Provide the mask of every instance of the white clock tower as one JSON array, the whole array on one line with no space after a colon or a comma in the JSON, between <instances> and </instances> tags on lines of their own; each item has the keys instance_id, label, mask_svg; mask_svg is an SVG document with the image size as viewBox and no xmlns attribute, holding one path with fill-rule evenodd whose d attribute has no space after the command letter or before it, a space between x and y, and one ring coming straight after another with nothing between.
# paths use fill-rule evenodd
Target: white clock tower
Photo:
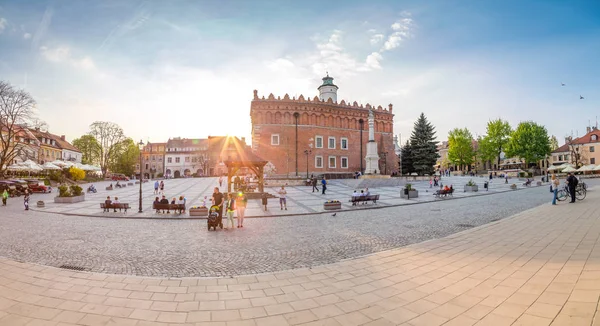
<instances>
[{"instance_id":1,"label":"white clock tower","mask_svg":"<svg viewBox=\"0 0 600 326\"><path fill-rule=\"evenodd\" d=\"M328 75L328 73L327 72L327 76L322 78L323 82L323 84L322 85L318 87L320 100L327 102L330 97L335 104L337 101L337 93L338 87L334 84L333 83L333 78Z\"/></svg>"}]
</instances>

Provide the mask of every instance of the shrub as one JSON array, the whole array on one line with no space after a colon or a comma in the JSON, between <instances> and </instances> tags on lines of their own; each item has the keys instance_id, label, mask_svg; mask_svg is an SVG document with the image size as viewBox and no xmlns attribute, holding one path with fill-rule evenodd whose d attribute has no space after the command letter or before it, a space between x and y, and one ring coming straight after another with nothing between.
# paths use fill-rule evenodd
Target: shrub
<instances>
[{"instance_id":1,"label":"shrub","mask_svg":"<svg viewBox=\"0 0 600 326\"><path fill-rule=\"evenodd\" d=\"M62 173L62 171L51 171L49 175L49 179L53 181L60 182L64 182L64 177Z\"/></svg>"},{"instance_id":2,"label":"shrub","mask_svg":"<svg viewBox=\"0 0 600 326\"><path fill-rule=\"evenodd\" d=\"M69 168L69 173L71 176L72 180L76 181L81 180L85 178L85 171L82 170L73 166Z\"/></svg>"},{"instance_id":3,"label":"shrub","mask_svg":"<svg viewBox=\"0 0 600 326\"><path fill-rule=\"evenodd\" d=\"M412 187L412 184L408 183L405 185L405 189L408 189L410 192L413 188Z\"/></svg>"},{"instance_id":4,"label":"shrub","mask_svg":"<svg viewBox=\"0 0 600 326\"><path fill-rule=\"evenodd\" d=\"M70 189L71 191L71 195L74 196L78 196L82 195L82 187L81 187L77 185L71 185Z\"/></svg>"},{"instance_id":5,"label":"shrub","mask_svg":"<svg viewBox=\"0 0 600 326\"><path fill-rule=\"evenodd\" d=\"M466 183L466 186L472 186L470 187L475 186L476 186L476 184L472 179L470 180Z\"/></svg>"},{"instance_id":6,"label":"shrub","mask_svg":"<svg viewBox=\"0 0 600 326\"><path fill-rule=\"evenodd\" d=\"M163 173L158 173L156 177L158 178L162 178L163 177Z\"/></svg>"},{"instance_id":7,"label":"shrub","mask_svg":"<svg viewBox=\"0 0 600 326\"><path fill-rule=\"evenodd\" d=\"M59 191L59 197L71 197L71 195L69 187L65 185L62 185L58 187Z\"/></svg>"},{"instance_id":8,"label":"shrub","mask_svg":"<svg viewBox=\"0 0 600 326\"><path fill-rule=\"evenodd\" d=\"M47 179L42 180L44 181L44 185L49 186L50 186L50 181L51 180Z\"/></svg>"}]
</instances>

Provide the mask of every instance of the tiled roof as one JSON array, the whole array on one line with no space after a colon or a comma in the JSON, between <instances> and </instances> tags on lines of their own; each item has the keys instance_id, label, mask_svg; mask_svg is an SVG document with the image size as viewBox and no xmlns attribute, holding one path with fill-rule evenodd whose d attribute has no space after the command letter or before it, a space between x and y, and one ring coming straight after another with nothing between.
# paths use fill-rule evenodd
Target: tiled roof
<instances>
[{"instance_id":1,"label":"tiled roof","mask_svg":"<svg viewBox=\"0 0 600 326\"><path fill-rule=\"evenodd\" d=\"M581 144L596 143L600 142L600 130L596 129L593 129L585 135L576 139L571 143L576 144ZM596 136L596 140L592 140L592 135Z\"/></svg>"},{"instance_id":2,"label":"tiled roof","mask_svg":"<svg viewBox=\"0 0 600 326\"><path fill-rule=\"evenodd\" d=\"M38 130L30 130L33 135L40 141L40 145L42 146L51 147L55 148L60 149L60 148L56 139L57 136L50 134L50 133ZM56 140L55 145L49 144L41 141L42 137L43 138L51 140Z\"/></svg>"},{"instance_id":3,"label":"tiled roof","mask_svg":"<svg viewBox=\"0 0 600 326\"><path fill-rule=\"evenodd\" d=\"M554 153L558 153L567 152L571 151L569 149L569 144L565 144L561 146L560 147L553 151L551 152Z\"/></svg>"},{"instance_id":4,"label":"tiled roof","mask_svg":"<svg viewBox=\"0 0 600 326\"><path fill-rule=\"evenodd\" d=\"M61 137L54 135L52 135L56 141L56 142L61 149L63 149L75 152L81 153L81 151L77 148L71 144L67 141L62 139Z\"/></svg>"},{"instance_id":5,"label":"tiled roof","mask_svg":"<svg viewBox=\"0 0 600 326\"><path fill-rule=\"evenodd\" d=\"M201 147L208 148L208 140L206 139L198 139L176 138L172 138L174 139L169 139L166 145L169 148L184 148Z\"/></svg>"}]
</instances>

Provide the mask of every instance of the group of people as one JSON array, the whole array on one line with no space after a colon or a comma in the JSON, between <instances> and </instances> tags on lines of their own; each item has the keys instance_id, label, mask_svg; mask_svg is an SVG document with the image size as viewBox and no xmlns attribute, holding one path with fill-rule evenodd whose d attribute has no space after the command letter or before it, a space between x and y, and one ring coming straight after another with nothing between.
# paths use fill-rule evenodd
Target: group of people
<instances>
[{"instance_id":1,"label":"group of people","mask_svg":"<svg viewBox=\"0 0 600 326\"><path fill-rule=\"evenodd\" d=\"M568 173L568 175L565 182L569 192L571 199L570 203L576 203L576 188L579 183L578 178L572 173ZM560 181L558 177L553 174L551 178L551 191L553 195L552 205L556 205L557 197L558 193L558 189L560 185Z\"/></svg>"},{"instance_id":2,"label":"group of people","mask_svg":"<svg viewBox=\"0 0 600 326\"><path fill-rule=\"evenodd\" d=\"M178 199L174 196L170 202L169 201L163 193L162 198L159 199L159 196L155 197L155 202L154 200L153 204L160 204L181 205L175 210L178 211L181 215L181 213L185 212L186 208L185 208L187 200L185 196L184 195L180 195ZM156 213L160 213L161 209L156 209ZM167 214L169 214L171 210L167 208ZM162 209L162 213L166 213L164 209Z\"/></svg>"},{"instance_id":3,"label":"group of people","mask_svg":"<svg viewBox=\"0 0 600 326\"><path fill-rule=\"evenodd\" d=\"M369 188L365 188L364 190L360 190L360 193L355 190L354 191L352 195L353 198L358 197L362 197L369 196L370 194ZM356 206L357 202L356 201L352 201L352 206ZM366 205L366 201L362 203Z\"/></svg>"},{"instance_id":4,"label":"group of people","mask_svg":"<svg viewBox=\"0 0 600 326\"><path fill-rule=\"evenodd\" d=\"M311 174L311 178L309 179L312 186L312 192L315 192L315 189L318 193L319 191L317 178L312 175ZM320 181L322 193L323 195L326 193L327 187L327 181L324 175Z\"/></svg>"},{"instance_id":5,"label":"group of people","mask_svg":"<svg viewBox=\"0 0 600 326\"><path fill-rule=\"evenodd\" d=\"M234 228L234 216L237 212L237 228L243 228L243 224L245 215L245 211L247 206L247 198L243 192L236 193L238 194L232 193L224 194L219 192L219 187L215 187L212 197L212 203L214 206L218 206L218 212L221 219L223 216L223 211L225 211L227 219L227 223L224 229Z\"/></svg>"},{"instance_id":6,"label":"group of people","mask_svg":"<svg viewBox=\"0 0 600 326\"><path fill-rule=\"evenodd\" d=\"M155 195L159 194L159 193L164 195L164 181L161 180L159 184L159 182L157 179L154 184L154 193Z\"/></svg>"},{"instance_id":7,"label":"group of people","mask_svg":"<svg viewBox=\"0 0 600 326\"><path fill-rule=\"evenodd\" d=\"M2 193L1 195L2 199L2 206L7 206L7 202L10 195L7 189L5 189ZM25 190L24 195L24 206L25 210L29 210L29 203L30 195L28 190Z\"/></svg>"},{"instance_id":8,"label":"group of people","mask_svg":"<svg viewBox=\"0 0 600 326\"><path fill-rule=\"evenodd\" d=\"M107 196L107 198L105 201L105 205L103 213L104 212L109 212L109 208L112 207L113 207L115 213L117 211L116 204L120 204L119 198L115 196L113 201L110 196ZM121 208L119 208L119 211L121 211Z\"/></svg>"},{"instance_id":9,"label":"group of people","mask_svg":"<svg viewBox=\"0 0 600 326\"><path fill-rule=\"evenodd\" d=\"M439 181L441 180L441 176L435 176L429 180L430 188L437 187L439 186Z\"/></svg>"}]
</instances>

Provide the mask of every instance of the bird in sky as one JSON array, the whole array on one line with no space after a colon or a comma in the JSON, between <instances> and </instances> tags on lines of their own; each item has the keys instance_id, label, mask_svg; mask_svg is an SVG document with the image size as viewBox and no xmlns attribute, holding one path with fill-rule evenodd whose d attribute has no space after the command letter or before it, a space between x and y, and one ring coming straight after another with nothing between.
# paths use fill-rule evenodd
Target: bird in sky
<instances>
[{"instance_id":1,"label":"bird in sky","mask_svg":"<svg viewBox=\"0 0 600 326\"><path fill-rule=\"evenodd\" d=\"M580 100L583 100L584 98L584 97L580 95Z\"/></svg>"},{"instance_id":2,"label":"bird in sky","mask_svg":"<svg viewBox=\"0 0 600 326\"><path fill-rule=\"evenodd\" d=\"M565 86L567 85L561 82L561 86Z\"/></svg>"}]
</instances>

